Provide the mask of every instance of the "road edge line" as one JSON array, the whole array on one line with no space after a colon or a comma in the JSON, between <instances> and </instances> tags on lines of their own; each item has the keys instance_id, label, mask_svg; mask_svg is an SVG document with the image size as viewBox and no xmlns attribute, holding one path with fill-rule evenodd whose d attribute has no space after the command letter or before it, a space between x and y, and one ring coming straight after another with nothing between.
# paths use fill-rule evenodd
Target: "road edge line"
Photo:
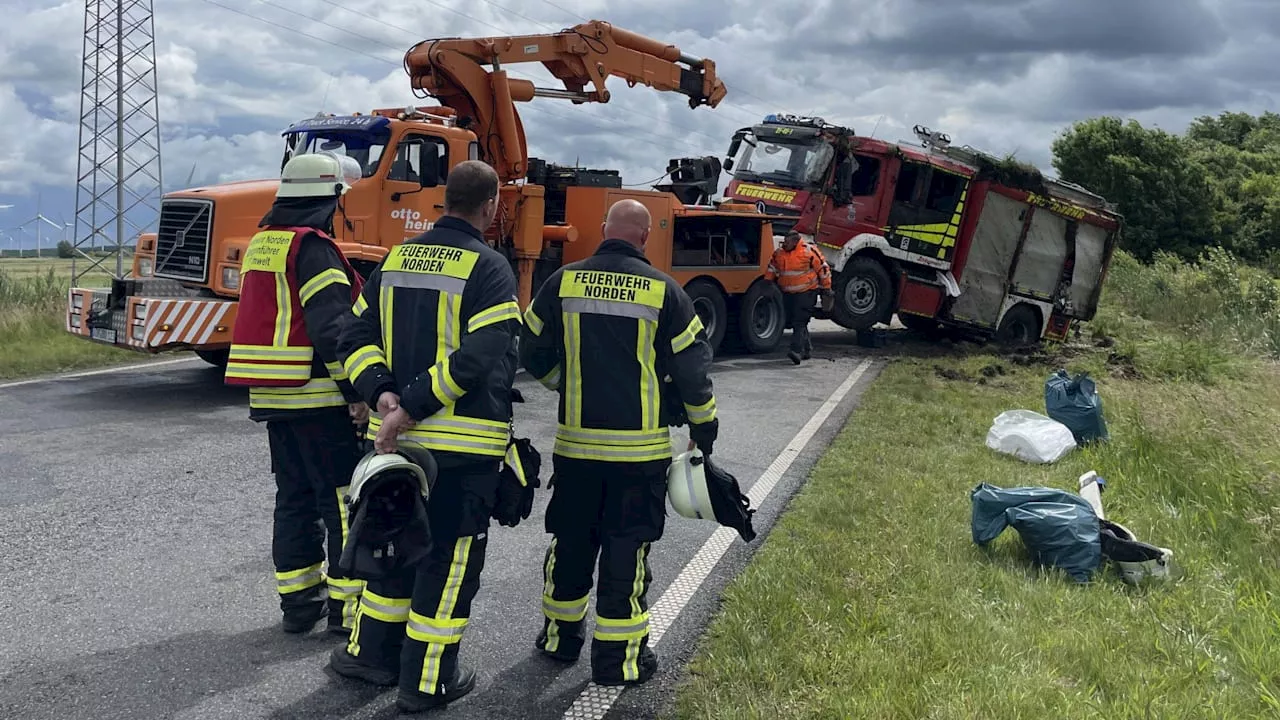
<instances>
[{"instance_id":1,"label":"road edge line","mask_svg":"<svg viewBox=\"0 0 1280 720\"><path fill-rule=\"evenodd\" d=\"M656 646L664 635L738 536L737 530L721 526L714 532L650 609L650 644ZM813 414L747 492L753 507L759 508L772 492L800 453L874 362L870 359L864 359ZM601 686L592 682L582 691L563 715L564 720L603 720L625 688L617 686Z\"/></svg>"},{"instance_id":2,"label":"road edge line","mask_svg":"<svg viewBox=\"0 0 1280 720\"><path fill-rule=\"evenodd\" d=\"M10 388L45 383L60 380L141 370L154 367L160 367L193 362L200 359L195 357L191 357L160 361L135 363L107 368L34 378L4 383L0 383L0 390Z\"/></svg>"}]
</instances>

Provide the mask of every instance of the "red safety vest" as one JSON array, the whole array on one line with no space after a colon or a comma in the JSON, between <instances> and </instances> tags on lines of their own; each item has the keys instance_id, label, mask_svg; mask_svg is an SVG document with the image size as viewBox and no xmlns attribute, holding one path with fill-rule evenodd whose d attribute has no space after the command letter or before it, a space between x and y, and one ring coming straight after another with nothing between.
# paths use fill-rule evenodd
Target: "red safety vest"
<instances>
[{"instance_id":1,"label":"red safety vest","mask_svg":"<svg viewBox=\"0 0 1280 720\"><path fill-rule=\"evenodd\" d=\"M227 385L250 386L298 387L309 383L311 376L314 349L306 331L295 266L301 238L312 232L333 245L342 261L351 285L351 300L353 304L360 294L363 283L331 237L317 229L306 227L269 226L252 237L242 262L238 315L233 328L229 360L224 380Z\"/></svg>"}]
</instances>

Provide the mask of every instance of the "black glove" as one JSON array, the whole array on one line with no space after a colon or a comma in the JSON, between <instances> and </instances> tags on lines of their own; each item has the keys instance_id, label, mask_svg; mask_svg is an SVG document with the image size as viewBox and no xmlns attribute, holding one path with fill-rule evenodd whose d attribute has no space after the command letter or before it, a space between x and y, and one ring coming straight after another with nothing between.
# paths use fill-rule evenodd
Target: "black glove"
<instances>
[{"instance_id":1,"label":"black glove","mask_svg":"<svg viewBox=\"0 0 1280 720\"><path fill-rule=\"evenodd\" d=\"M509 446L505 462L500 474L496 500L490 516L501 525L507 527L514 527L531 514L535 488L540 487L539 475L541 462L540 455L529 440L516 438ZM517 462L523 470L526 481L522 483L515 466Z\"/></svg>"},{"instance_id":2,"label":"black glove","mask_svg":"<svg viewBox=\"0 0 1280 720\"><path fill-rule=\"evenodd\" d=\"M718 419L714 419L709 422L696 424L690 423L689 428L690 438L704 455L711 455L714 442L718 435Z\"/></svg>"}]
</instances>

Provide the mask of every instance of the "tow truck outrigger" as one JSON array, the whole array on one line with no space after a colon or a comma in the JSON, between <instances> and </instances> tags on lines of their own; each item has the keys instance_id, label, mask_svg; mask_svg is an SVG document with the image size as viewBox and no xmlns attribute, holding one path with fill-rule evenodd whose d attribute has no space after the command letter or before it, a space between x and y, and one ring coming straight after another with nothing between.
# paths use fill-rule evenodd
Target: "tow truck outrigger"
<instances>
[{"instance_id":1,"label":"tow truck outrigger","mask_svg":"<svg viewBox=\"0 0 1280 720\"><path fill-rule=\"evenodd\" d=\"M949 136L917 125L914 130L920 144L891 143L864 136L820 118L775 114L734 134L724 166L733 176L725 197L755 204L759 211L774 215L774 229L779 235L793 228L822 249L833 269L836 303L829 317L844 327L859 330L890 321L895 312L907 326L928 329L947 324L1013 344L1065 338L1071 321L1092 319L1123 220L1103 198L1079 186L1043 177L1037 170L968 147L952 148Z\"/></svg>"}]
</instances>

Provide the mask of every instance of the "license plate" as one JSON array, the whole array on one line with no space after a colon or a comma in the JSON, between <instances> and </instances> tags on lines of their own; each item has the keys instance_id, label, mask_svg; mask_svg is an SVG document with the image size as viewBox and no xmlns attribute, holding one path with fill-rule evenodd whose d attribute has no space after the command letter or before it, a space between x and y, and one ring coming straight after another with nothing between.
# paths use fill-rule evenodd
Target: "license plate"
<instances>
[{"instance_id":1,"label":"license plate","mask_svg":"<svg viewBox=\"0 0 1280 720\"><path fill-rule=\"evenodd\" d=\"M117 330L110 328L91 328L91 338L98 341L115 344L117 339Z\"/></svg>"}]
</instances>

